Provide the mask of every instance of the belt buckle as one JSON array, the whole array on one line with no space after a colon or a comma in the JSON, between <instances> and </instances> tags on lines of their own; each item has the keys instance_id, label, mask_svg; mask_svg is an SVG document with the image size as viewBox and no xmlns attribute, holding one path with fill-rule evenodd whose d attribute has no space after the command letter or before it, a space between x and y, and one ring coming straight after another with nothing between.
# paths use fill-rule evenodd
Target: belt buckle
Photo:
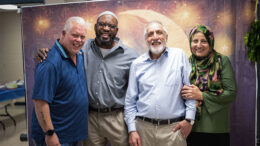
<instances>
[{"instance_id":1,"label":"belt buckle","mask_svg":"<svg viewBox=\"0 0 260 146\"><path fill-rule=\"evenodd\" d=\"M160 124L160 120L152 119L151 119L153 124L156 126L159 126Z\"/></svg>"}]
</instances>

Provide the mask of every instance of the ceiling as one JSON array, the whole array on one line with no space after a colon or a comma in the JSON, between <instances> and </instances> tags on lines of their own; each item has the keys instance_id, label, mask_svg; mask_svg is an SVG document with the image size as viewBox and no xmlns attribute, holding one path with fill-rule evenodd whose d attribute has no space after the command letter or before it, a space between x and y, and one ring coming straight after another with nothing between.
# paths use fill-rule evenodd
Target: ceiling
<instances>
[{"instance_id":1,"label":"ceiling","mask_svg":"<svg viewBox=\"0 0 260 146\"><path fill-rule=\"evenodd\" d=\"M64 3L74 2L87 1L93 1L91 0L45 0L45 3L36 3L22 4L17 4L15 5L19 7L18 8L23 6L27 6L42 5L49 4ZM14 12L19 10L10 10L0 9L0 12Z\"/></svg>"}]
</instances>

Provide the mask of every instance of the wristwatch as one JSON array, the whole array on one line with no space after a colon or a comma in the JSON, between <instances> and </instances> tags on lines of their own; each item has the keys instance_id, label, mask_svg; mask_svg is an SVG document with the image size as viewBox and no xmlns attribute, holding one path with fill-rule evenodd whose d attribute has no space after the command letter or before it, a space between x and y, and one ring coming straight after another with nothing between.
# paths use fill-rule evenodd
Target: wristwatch
<instances>
[{"instance_id":1,"label":"wristwatch","mask_svg":"<svg viewBox=\"0 0 260 146\"><path fill-rule=\"evenodd\" d=\"M55 131L53 130L47 130L44 134L48 136L52 136L53 135Z\"/></svg>"},{"instance_id":2,"label":"wristwatch","mask_svg":"<svg viewBox=\"0 0 260 146\"><path fill-rule=\"evenodd\" d=\"M194 123L194 120L186 119L184 119L192 125L194 125L195 121Z\"/></svg>"}]
</instances>

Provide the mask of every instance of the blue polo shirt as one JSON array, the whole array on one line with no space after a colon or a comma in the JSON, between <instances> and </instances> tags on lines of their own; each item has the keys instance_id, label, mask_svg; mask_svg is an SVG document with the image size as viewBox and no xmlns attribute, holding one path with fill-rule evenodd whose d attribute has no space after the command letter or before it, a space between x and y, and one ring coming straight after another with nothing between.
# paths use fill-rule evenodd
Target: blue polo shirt
<instances>
[{"instance_id":1,"label":"blue polo shirt","mask_svg":"<svg viewBox=\"0 0 260 146\"><path fill-rule=\"evenodd\" d=\"M71 59L68 56L57 40L54 45L50 50L46 59L42 63L38 64L35 70L35 77L34 88L32 98L35 99L40 99L45 101L49 103L51 119L54 126L55 131L58 136L60 143L64 143L80 141L80 140L87 139L88 135L88 97L86 81L83 59L83 54L81 50L77 55L77 65L75 66ZM36 117L35 110L34 108L32 119L32 138L39 142L43 141L45 137Z\"/></svg>"}]
</instances>

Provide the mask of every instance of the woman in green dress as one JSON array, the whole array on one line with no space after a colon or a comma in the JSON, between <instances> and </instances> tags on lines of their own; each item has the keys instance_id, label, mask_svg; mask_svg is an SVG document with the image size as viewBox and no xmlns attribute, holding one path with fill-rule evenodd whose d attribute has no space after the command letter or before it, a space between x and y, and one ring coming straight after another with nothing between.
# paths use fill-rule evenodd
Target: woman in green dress
<instances>
[{"instance_id":1,"label":"woman in green dress","mask_svg":"<svg viewBox=\"0 0 260 146\"><path fill-rule=\"evenodd\" d=\"M189 59L192 67L192 71L190 75L190 79L191 85L183 87L181 92L183 99L193 99L197 100L197 110L195 122L191 133L187 139L188 146L229 146L230 140L230 107L231 103L235 100L237 92L235 76L230 62L227 56L225 56L215 51L214 46L214 37L213 33L209 27L204 25L198 25L191 30L189 37L190 45L190 49L192 54Z\"/></svg>"}]
</instances>

